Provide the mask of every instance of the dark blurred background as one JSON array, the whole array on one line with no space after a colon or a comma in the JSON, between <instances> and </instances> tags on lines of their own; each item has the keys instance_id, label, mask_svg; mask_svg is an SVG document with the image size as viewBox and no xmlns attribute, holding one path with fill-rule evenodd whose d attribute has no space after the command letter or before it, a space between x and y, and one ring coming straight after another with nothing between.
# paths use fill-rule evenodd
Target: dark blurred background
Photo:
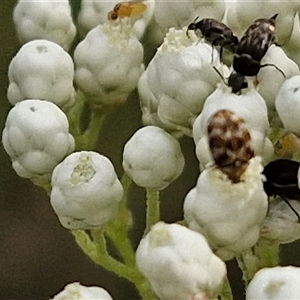
<instances>
[{"instance_id":1,"label":"dark blurred background","mask_svg":"<svg viewBox=\"0 0 300 300\"><path fill-rule=\"evenodd\" d=\"M30 181L17 176L11 166L9 158L0 143L0 279L0 300L24 300L29 299L40 300L49 299L61 290L67 283L78 281L85 285L96 285L104 287L111 293L115 300L134 300L139 298L133 286L124 280L119 278L95 265L83 254L74 241L73 237L66 229L62 228L51 207L46 192L42 189L34 186ZM121 156L123 145L136 129L141 126L140 120L141 116L136 91L129 98L127 103L108 116L103 126L99 139L97 149L100 153L109 157L113 162L119 175L122 173L121 164ZM168 222L179 221L182 217L182 203L185 195L195 184L198 173L198 163L194 155L194 148L192 139L185 138L181 141L186 159L186 167L184 173L178 180L162 193L162 219ZM0 74L0 131L2 132L10 105L6 98L6 91L8 83L7 72L10 60L16 54L20 47L15 32L12 20L12 12L16 1L9 0L1 2L0 11L1 37ZM136 247L143 231L145 207L144 194L142 189L133 187L129 203L134 212L134 218L137 224L131 232L134 246ZM295 243L285 247L283 251L282 260L284 264L300 264L300 244ZM80 0L71 0L75 16L80 4Z\"/></svg>"}]
</instances>

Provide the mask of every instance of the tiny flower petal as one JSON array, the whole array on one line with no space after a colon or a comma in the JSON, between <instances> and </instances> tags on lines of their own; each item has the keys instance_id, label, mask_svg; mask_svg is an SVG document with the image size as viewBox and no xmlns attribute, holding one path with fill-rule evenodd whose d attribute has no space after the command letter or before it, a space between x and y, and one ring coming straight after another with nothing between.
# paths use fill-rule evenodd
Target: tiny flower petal
<instances>
[{"instance_id":1,"label":"tiny flower petal","mask_svg":"<svg viewBox=\"0 0 300 300\"><path fill-rule=\"evenodd\" d=\"M121 184L118 179L112 164L107 158L95 152L82 151L71 154L61 163L54 169L51 182L52 188L50 199L53 208L58 216L60 221L63 226L69 229L81 229L98 228L110 221L115 217L118 207L118 202L122 199L123 193L123 189Z\"/></svg>"},{"instance_id":2,"label":"tiny flower petal","mask_svg":"<svg viewBox=\"0 0 300 300\"><path fill-rule=\"evenodd\" d=\"M79 283L75 282L69 284L65 286L64 290L52 298L52 300L80 300L84 299L86 300L90 299L93 300L97 299L106 300L113 300L113 299L108 292L104 289L103 288L94 286L88 287L82 285Z\"/></svg>"},{"instance_id":3,"label":"tiny flower petal","mask_svg":"<svg viewBox=\"0 0 300 300\"><path fill-rule=\"evenodd\" d=\"M148 126L138 130L125 145L123 155L123 167L125 171L133 180L138 185L147 188L151 188L159 190L166 188L170 183L180 176L183 170L184 164L184 158L178 141L173 137L162 129L154 126Z\"/></svg>"},{"instance_id":4,"label":"tiny flower petal","mask_svg":"<svg viewBox=\"0 0 300 300\"><path fill-rule=\"evenodd\" d=\"M218 257L214 255L203 236L183 226L176 224L168 224L160 222L151 228L150 232L142 239L136 252L136 259L138 268L148 280L153 290L161 300L165 300L208 299L215 299L220 291L222 287L226 274L226 266Z\"/></svg>"}]
</instances>

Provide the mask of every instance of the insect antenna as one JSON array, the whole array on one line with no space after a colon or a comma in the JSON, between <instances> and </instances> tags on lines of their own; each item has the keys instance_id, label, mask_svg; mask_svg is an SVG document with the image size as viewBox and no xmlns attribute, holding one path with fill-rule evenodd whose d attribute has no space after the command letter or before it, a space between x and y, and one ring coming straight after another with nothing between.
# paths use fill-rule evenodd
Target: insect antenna
<instances>
[{"instance_id":1,"label":"insect antenna","mask_svg":"<svg viewBox=\"0 0 300 300\"><path fill-rule=\"evenodd\" d=\"M296 215L298 219L298 223L300 223L300 218L299 214L295 209L290 203L288 199L281 195L281 197L290 208L295 214Z\"/></svg>"},{"instance_id":2,"label":"insect antenna","mask_svg":"<svg viewBox=\"0 0 300 300\"><path fill-rule=\"evenodd\" d=\"M228 86L230 85L225 81L225 80L223 76L219 70L214 66L213 67L214 69L220 77L225 85Z\"/></svg>"}]
</instances>

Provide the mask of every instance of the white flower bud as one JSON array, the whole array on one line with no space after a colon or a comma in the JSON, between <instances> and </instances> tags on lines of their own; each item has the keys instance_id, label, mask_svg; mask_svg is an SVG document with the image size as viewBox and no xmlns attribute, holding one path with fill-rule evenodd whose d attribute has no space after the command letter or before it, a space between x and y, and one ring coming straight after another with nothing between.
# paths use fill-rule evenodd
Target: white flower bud
<instances>
[{"instance_id":1,"label":"white flower bud","mask_svg":"<svg viewBox=\"0 0 300 300\"><path fill-rule=\"evenodd\" d=\"M74 282L69 284L65 286L64 290L52 298L52 300L80 300L84 299L85 300L89 299L93 300L97 299L100 300L113 300L113 299L108 292L104 289L100 287L93 286L89 287L84 286L77 282Z\"/></svg>"},{"instance_id":2,"label":"white flower bud","mask_svg":"<svg viewBox=\"0 0 300 300\"><path fill-rule=\"evenodd\" d=\"M135 133L125 145L123 155L123 166L124 170L133 180L138 185L147 188L161 190L165 188L173 181L179 177L183 170L185 162L179 143L176 138L175 138L160 128L153 126L148 126L140 129Z\"/></svg>"},{"instance_id":3,"label":"white flower bud","mask_svg":"<svg viewBox=\"0 0 300 300\"><path fill-rule=\"evenodd\" d=\"M281 87L277 95L275 102L276 109L285 129L299 135L300 133L300 118L299 120L300 103L299 99L300 93L300 75L292 77L284 82Z\"/></svg>"},{"instance_id":4,"label":"white flower bud","mask_svg":"<svg viewBox=\"0 0 300 300\"><path fill-rule=\"evenodd\" d=\"M270 268L264 268L257 272L252 280L249 285L246 292L246 300L252 300L291 299L299 299L300 291L300 268L291 266L282 267L280 266Z\"/></svg>"},{"instance_id":5,"label":"white flower bud","mask_svg":"<svg viewBox=\"0 0 300 300\"><path fill-rule=\"evenodd\" d=\"M267 211L268 203L268 198L264 191L262 181L262 173L263 168L259 157L255 157L250 159L248 167L241 176L240 182L236 183L232 183L224 173L216 167L212 166L204 170L199 176L196 187L191 190L185 198L184 207L184 217L188 224L189 228L201 233L205 236L209 244L217 255L224 260L231 259L245 250L251 247L257 242L261 225Z\"/></svg>"},{"instance_id":6,"label":"white flower bud","mask_svg":"<svg viewBox=\"0 0 300 300\"><path fill-rule=\"evenodd\" d=\"M286 202L284 202L281 198L277 198L277 199L270 201L269 207L268 214L264 221L261 231L260 235L264 238L281 244L290 243L300 238L300 224L296 215L291 209ZM288 200L289 202L295 210L300 212L300 202L297 200Z\"/></svg>"},{"instance_id":7,"label":"white flower bud","mask_svg":"<svg viewBox=\"0 0 300 300\"><path fill-rule=\"evenodd\" d=\"M7 117L6 124L3 131L2 140L5 149L12 160L12 166L20 177L31 178L43 176L50 177L52 172L56 165L62 161L65 157L75 149L75 142L73 136L68 132L69 126L68 121L66 116L57 106L50 102L38 100L24 100L11 109Z\"/></svg>"},{"instance_id":8,"label":"white flower bud","mask_svg":"<svg viewBox=\"0 0 300 300\"><path fill-rule=\"evenodd\" d=\"M81 6L80 11L78 17L78 23L80 35L84 37L89 31L98 25L102 24L108 21L110 12L112 12L117 4L122 3L120 0L113 0L115 1L107 0L100 1L94 0L81 0ZM131 23L133 26L133 32L139 40L142 37L152 17L153 11L154 11L155 1L151 0L146 0L144 1L134 1L126 2L125 0L123 5L130 6L126 10L127 15L121 14L116 22L121 21L121 19L126 19L124 23Z\"/></svg>"},{"instance_id":9,"label":"white flower bud","mask_svg":"<svg viewBox=\"0 0 300 300\"><path fill-rule=\"evenodd\" d=\"M179 30L171 28L165 37L164 41L151 61L139 82L138 87L143 115L143 123L146 125L154 125L161 126L161 122L164 128L178 135L187 134L185 135L192 136L192 125L195 119L201 111L205 100L214 90L216 85L220 80L219 74L213 69L213 65L220 69L219 53L208 44L198 39L194 32L189 32L190 38L186 36L186 28ZM156 122L158 117L160 123Z\"/></svg>"},{"instance_id":10,"label":"white flower bud","mask_svg":"<svg viewBox=\"0 0 300 300\"><path fill-rule=\"evenodd\" d=\"M219 1L213 0L204 2L202 1L189 0L177 1L161 1L157 0L156 3L153 18L158 25L159 30L165 34L168 28L174 27L179 28L186 26L193 21L198 16L200 21L203 18L214 18L220 20L225 12L225 4L223 0Z\"/></svg>"},{"instance_id":11,"label":"white flower bud","mask_svg":"<svg viewBox=\"0 0 300 300\"><path fill-rule=\"evenodd\" d=\"M299 50L300 46L300 29L299 10L298 12L294 18L294 22L293 31L290 38L282 47L287 55L296 63L299 65L300 65L300 54L298 50Z\"/></svg>"},{"instance_id":12,"label":"white flower bud","mask_svg":"<svg viewBox=\"0 0 300 300\"><path fill-rule=\"evenodd\" d=\"M261 65L267 64L271 64L275 65L261 68L257 76L257 79L259 83L257 87L259 94L263 97L266 102L270 114L270 110L275 110L275 99L281 86L285 81L286 79L299 74L299 68L295 62L288 58L282 48L272 44L261 61ZM281 70L284 74L284 75L278 70L274 66Z\"/></svg>"},{"instance_id":13,"label":"white flower bud","mask_svg":"<svg viewBox=\"0 0 300 300\"><path fill-rule=\"evenodd\" d=\"M224 109L229 109L244 120L251 136L252 146L256 155L262 156L263 159L267 161L272 157L274 149L271 142L267 136L269 129L268 113L266 103L259 93L253 89L248 89L245 93L238 95L231 93L230 89L220 86L206 99L202 112L195 121L193 125L193 135L196 146L196 154L198 159L201 163L204 166L212 160L207 142L207 125L212 115L219 110Z\"/></svg>"},{"instance_id":14,"label":"white flower bud","mask_svg":"<svg viewBox=\"0 0 300 300\"><path fill-rule=\"evenodd\" d=\"M226 266L212 251L209 247L206 240L201 234L194 232L183 226L176 224L168 224L160 222L151 228L151 230L141 241L136 252L136 259L138 268L148 280L153 290L161 300L167 300L206 299L216 299L222 287L226 274Z\"/></svg>"},{"instance_id":15,"label":"white flower bud","mask_svg":"<svg viewBox=\"0 0 300 300\"><path fill-rule=\"evenodd\" d=\"M60 221L63 226L69 229L82 229L97 228L112 220L116 215L118 207L118 202L122 199L123 193L123 189L121 184L118 179L113 166L109 159L95 152L82 151L71 154L60 164L54 169L51 182L52 188L50 199L52 207L58 216Z\"/></svg>"},{"instance_id":16,"label":"white flower bud","mask_svg":"<svg viewBox=\"0 0 300 300\"><path fill-rule=\"evenodd\" d=\"M63 50L60 46L55 43L45 40L35 40L25 44L19 51L10 63L8 72L9 84L7 95L9 101L13 105L26 99L37 99L46 100L54 103L64 110L73 105L75 100L75 91L73 86L74 72L74 67L73 62L69 54Z\"/></svg>"},{"instance_id":17,"label":"white flower bud","mask_svg":"<svg viewBox=\"0 0 300 300\"><path fill-rule=\"evenodd\" d=\"M90 31L82 42L78 44L74 54L74 59L76 68L75 73L75 80L80 90L87 96L87 100L97 107L118 105L124 102L129 94L136 86L139 78L144 70L143 59L143 47L136 37L132 33L132 29L131 25L109 24L104 24L101 26L96 27Z\"/></svg>"},{"instance_id":18,"label":"white flower bud","mask_svg":"<svg viewBox=\"0 0 300 300\"><path fill-rule=\"evenodd\" d=\"M58 1L52 0L19 0L14 10L13 15L14 22L17 30L18 35L22 43L37 39L46 39L54 42L62 46L67 52L71 46L76 34L76 28L73 22L71 12L71 8L68 0L62 0Z\"/></svg>"}]
</instances>

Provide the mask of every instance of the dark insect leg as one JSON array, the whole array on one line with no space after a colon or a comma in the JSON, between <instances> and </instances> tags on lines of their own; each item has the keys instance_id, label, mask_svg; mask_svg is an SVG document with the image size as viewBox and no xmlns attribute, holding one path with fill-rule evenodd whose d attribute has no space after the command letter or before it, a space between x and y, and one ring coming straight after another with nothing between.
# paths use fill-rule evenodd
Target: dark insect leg
<instances>
[{"instance_id":1,"label":"dark insect leg","mask_svg":"<svg viewBox=\"0 0 300 300\"><path fill-rule=\"evenodd\" d=\"M300 223L300 218L299 214L293 207L285 197L281 196L281 197L286 203L295 214L296 215L298 219L298 223Z\"/></svg>"},{"instance_id":2,"label":"dark insect leg","mask_svg":"<svg viewBox=\"0 0 300 300\"><path fill-rule=\"evenodd\" d=\"M215 70L222 80L224 84L228 86L228 83L226 83L222 75L218 69L214 66L213 65L214 70Z\"/></svg>"},{"instance_id":3,"label":"dark insect leg","mask_svg":"<svg viewBox=\"0 0 300 300\"><path fill-rule=\"evenodd\" d=\"M260 65L260 69L261 68L269 66L273 66L275 68L286 78L286 77L283 71L276 66L277 65L271 64L263 64L265 65Z\"/></svg>"}]
</instances>

